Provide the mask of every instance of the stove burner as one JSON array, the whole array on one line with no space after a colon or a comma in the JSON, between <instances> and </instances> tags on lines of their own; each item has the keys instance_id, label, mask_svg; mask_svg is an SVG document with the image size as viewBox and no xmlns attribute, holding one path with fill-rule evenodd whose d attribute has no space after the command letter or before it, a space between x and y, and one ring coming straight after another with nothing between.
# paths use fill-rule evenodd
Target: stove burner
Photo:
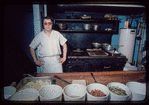
<instances>
[{"instance_id":1,"label":"stove burner","mask_svg":"<svg viewBox=\"0 0 149 105\"><path fill-rule=\"evenodd\" d=\"M75 49L77 50L72 50L72 52L70 52L70 56L88 56L88 52L87 54L86 50L85 50Z\"/></svg>"}]
</instances>

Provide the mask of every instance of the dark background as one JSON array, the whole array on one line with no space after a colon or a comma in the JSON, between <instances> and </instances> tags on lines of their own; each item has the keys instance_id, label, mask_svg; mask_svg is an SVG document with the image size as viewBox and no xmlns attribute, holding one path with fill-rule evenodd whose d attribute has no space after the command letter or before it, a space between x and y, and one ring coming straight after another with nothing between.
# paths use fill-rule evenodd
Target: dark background
<instances>
[{"instance_id":1,"label":"dark background","mask_svg":"<svg viewBox=\"0 0 149 105\"><path fill-rule=\"evenodd\" d=\"M36 67L32 61L32 58L29 51L29 45L32 40L34 37L33 15L33 6L32 4L26 5L28 4L22 4L20 5L5 5L4 8L4 72L4 85L9 85L11 82L16 81L20 81L20 79L22 79L24 73L28 73L32 74L36 71ZM116 8L118 7L112 8L103 7L101 8L97 8L89 7L91 8L81 7L57 7L57 5L52 5L52 11L47 14L55 18L65 18L67 14L68 15L71 15L74 10L75 11L83 11L81 12L74 12L77 14L73 14L79 16L86 13L86 12L93 15L94 14L101 14L97 16L100 17L98 18L103 17L103 13L111 12L115 14L128 15L132 13L140 13L145 10L140 8L136 9L128 8L127 9L123 8ZM98 34L90 35L91 34L86 35L82 33L82 34L78 35L77 34L75 38L72 38L72 35L68 36L69 35L64 34L65 37L69 39L71 45L75 48L82 47L86 48L90 48L91 46L91 42L95 41L98 39L97 41L107 42L111 43L111 35L107 34L103 34L99 35ZM66 10L72 11L72 12L66 12L65 16L64 14ZM48 6L48 11L50 11L51 7L49 8ZM79 42L76 45L75 42ZM90 40L87 39L89 38ZM81 40L84 39L86 40ZM84 43L87 42L89 43Z\"/></svg>"}]
</instances>

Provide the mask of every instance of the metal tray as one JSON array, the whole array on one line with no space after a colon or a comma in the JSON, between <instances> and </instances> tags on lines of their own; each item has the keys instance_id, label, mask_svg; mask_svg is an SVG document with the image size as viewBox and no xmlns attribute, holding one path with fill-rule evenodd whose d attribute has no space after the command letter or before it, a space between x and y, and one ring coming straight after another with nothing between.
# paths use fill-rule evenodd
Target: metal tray
<instances>
[{"instance_id":1,"label":"metal tray","mask_svg":"<svg viewBox=\"0 0 149 105\"><path fill-rule=\"evenodd\" d=\"M108 53L107 53L101 49L87 49L87 54L88 52L89 56L108 56Z\"/></svg>"},{"instance_id":2,"label":"metal tray","mask_svg":"<svg viewBox=\"0 0 149 105\"><path fill-rule=\"evenodd\" d=\"M29 82L36 82L38 80L42 80L44 83L46 80L50 80L50 81L52 85L53 76L43 76L39 77L26 77L21 80L16 87L16 91L19 91L22 87L23 89L23 86L27 84Z\"/></svg>"}]
</instances>

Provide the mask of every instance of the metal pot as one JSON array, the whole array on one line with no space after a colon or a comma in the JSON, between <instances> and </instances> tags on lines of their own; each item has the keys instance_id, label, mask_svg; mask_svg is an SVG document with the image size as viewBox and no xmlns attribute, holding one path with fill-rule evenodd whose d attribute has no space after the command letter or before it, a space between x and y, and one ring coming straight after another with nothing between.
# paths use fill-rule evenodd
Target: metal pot
<instances>
[{"instance_id":1,"label":"metal pot","mask_svg":"<svg viewBox=\"0 0 149 105\"><path fill-rule=\"evenodd\" d=\"M67 28L67 24L63 24L65 23L61 24L58 24L58 25L61 31L62 30L66 30Z\"/></svg>"},{"instance_id":2,"label":"metal pot","mask_svg":"<svg viewBox=\"0 0 149 105\"><path fill-rule=\"evenodd\" d=\"M92 44L94 49L95 48L100 48L101 46L101 44L96 42L94 42Z\"/></svg>"},{"instance_id":3,"label":"metal pot","mask_svg":"<svg viewBox=\"0 0 149 105\"><path fill-rule=\"evenodd\" d=\"M92 30L93 26L90 24L83 24L84 31L85 30Z\"/></svg>"},{"instance_id":4,"label":"metal pot","mask_svg":"<svg viewBox=\"0 0 149 105\"><path fill-rule=\"evenodd\" d=\"M100 27L98 25L94 25L94 29L93 27L94 31L96 31L100 30Z\"/></svg>"},{"instance_id":5,"label":"metal pot","mask_svg":"<svg viewBox=\"0 0 149 105\"><path fill-rule=\"evenodd\" d=\"M114 49L114 47L110 45L106 44L104 46L103 44L103 49L107 51L113 51Z\"/></svg>"}]
</instances>

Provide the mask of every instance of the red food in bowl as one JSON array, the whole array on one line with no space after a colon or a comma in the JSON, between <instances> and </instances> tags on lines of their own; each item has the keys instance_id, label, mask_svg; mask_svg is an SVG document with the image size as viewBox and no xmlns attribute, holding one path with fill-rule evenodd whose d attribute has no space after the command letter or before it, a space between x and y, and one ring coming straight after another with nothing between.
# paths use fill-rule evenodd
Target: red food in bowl
<instances>
[{"instance_id":1,"label":"red food in bowl","mask_svg":"<svg viewBox=\"0 0 149 105\"><path fill-rule=\"evenodd\" d=\"M88 93L96 97L102 97L106 96L106 94L100 90L95 90L97 89L93 90L90 90L92 91Z\"/></svg>"}]
</instances>

